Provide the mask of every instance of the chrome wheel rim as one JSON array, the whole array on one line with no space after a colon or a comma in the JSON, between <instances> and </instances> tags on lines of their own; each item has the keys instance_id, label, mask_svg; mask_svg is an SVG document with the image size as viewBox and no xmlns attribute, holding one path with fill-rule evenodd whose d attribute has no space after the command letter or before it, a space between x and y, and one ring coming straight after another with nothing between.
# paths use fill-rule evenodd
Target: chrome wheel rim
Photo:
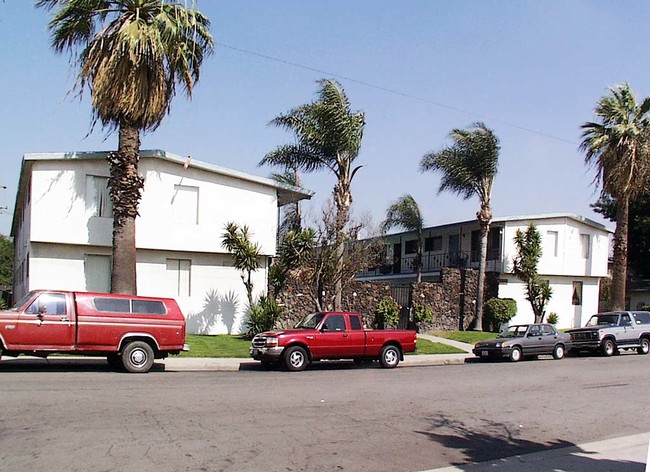
<instances>
[{"instance_id":1,"label":"chrome wheel rim","mask_svg":"<svg viewBox=\"0 0 650 472\"><path fill-rule=\"evenodd\" d=\"M514 349L511 356L513 361L519 361L521 357L521 351L518 349Z\"/></svg>"},{"instance_id":2,"label":"chrome wheel rim","mask_svg":"<svg viewBox=\"0 0 650 472\"><path fill-rule=\"evenodd\" d=\"M147 355L145 351L141 349L135 349L130 353L129 360L133 366L140 367L146 364L147 360Z\"/></svg>"},{"instance_id":3,"label":"chrome wheel rim","mask_svg":"<svg viewBox=\"0 0 650 472\"><path fill-rule=\"evenodd\" d=\"M564 356L564 350L562 346L558 346L556 349L556 356L559 360L560 359Z\"/></svg>"},{"instance_id":4,"label":"chrome wheel rim","mask_svg":"<svg viewBox=\"0 0 650 472\"><path fill-rule=\"evenodd\" d=\"M296 351L292 352L289 359L290 363L293 367L298 368L302 366L304 362L304 357L301 352Z\"/></svg>"},{"instance_id":5,"label":"chrome wheel rim","mask_svg":"<svg viewBox=\"0 0 650 472\"><path fill-rule=\"evenodd\" d=\"M393 349L389 349L385 352L384 356L384 360L388 365L392 365L396 363L397 359L397 352Z\"/></svg>"}]
</instances>

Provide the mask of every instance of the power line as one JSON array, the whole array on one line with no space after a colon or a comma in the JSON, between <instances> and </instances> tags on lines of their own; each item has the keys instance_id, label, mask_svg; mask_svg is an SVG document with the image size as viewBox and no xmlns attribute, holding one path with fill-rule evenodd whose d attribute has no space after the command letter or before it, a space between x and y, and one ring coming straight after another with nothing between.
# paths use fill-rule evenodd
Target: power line
<instances>
[{"instance_id":1,"label":"power line","mask_svg":"<svg viewBox=\"0 0 650 472\"><path fill-rule=\"evenodd\" d=\"M221 43L214 43L217 45L238 52L297 68L314 72L379 90L396 95L433 105L477 118L498 123L509 127L575 146L579 145L574 141L539 131L520 125L463 109L394 89L334 73L264 54Z\"/></svg>"}]
</instances>

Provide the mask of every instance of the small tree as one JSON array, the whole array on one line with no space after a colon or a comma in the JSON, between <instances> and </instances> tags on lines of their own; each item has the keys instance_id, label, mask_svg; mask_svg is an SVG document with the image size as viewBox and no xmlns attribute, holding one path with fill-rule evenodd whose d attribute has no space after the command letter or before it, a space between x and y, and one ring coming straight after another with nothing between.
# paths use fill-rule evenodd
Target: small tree
<instances>
[{"instance_id":1,"label":"small tree","mask_svg":"<svg viewBox=\"0 0 650 472\"><path fill-rule=\"evenodd\" d=\"M540 278L537 270L537 266L542 254L541 241L541 237L534 224L531 223L525 232L518 229L515 236L514 241L516 246L517 254L513 261L515 275L526 284L526 298L530 303L533 310L536 323L542 323L544 318L546 305L552 296L552 290L548 282Z\"/></svg>"},{"instance_id":2,"label":"small tree","mask_svg":"<svg viewBox=\"0 0 650 472\"><path fill-rule=\"evenodd\" d=\"M273 298L266 296L261 296L257 303L250 307L245 325L247 330L246 335L247 339L251 339L257 334L266 331L272 330L282 315L282 310Z\"/></svg>"},{"instance_id":3,"label":"small tree","mask_svg":"<svg viewBox=\"0 0 650 472\"><path fill-rule=\"evenodd\" d=\"M498 331L501 324L509 322L515 315L517 311L517 305L515 300L510 298L496 298L496 297L488 300L485 305L485 313L492 326L492 331Z\"/></svg>"},{"instance_id":4,"label":"small tree","mask_svg":"<svg viewBox=\"0 0 650 472\"><path fill-rule=\"evenodd\" d=\"M427 324L432 323L433 319L433 310L432 308L420 303L414 303L412 307L412 313L413 321L417 326L421 323Z\"/></svg>"},{"instance_id":5,"label":"small tree","mask_svg":"<svg viewBox=\"0 0 650 472\"><path fill-rule=\"evenodd\" d=\"M396 327L399 320L400 307L394 299L390 298L385 298L380 302L375 311L375 326L379 329L383 329L387 326Z\"/></svg>"},{"instance_id":6,"label":"small tree","mask_svg":"<svg viewBox=\"0 0 650 472\"><path fill-rule=\"evenodd\" d=\"M309 254L314 248L316 243L316 234L313 229L309 228L301 231L290 231L284 236L279 245L277 255L269 271L269 282L274 298L286 287L291 271L299 268Z\"/></svg>"},{"instance_id":7,"label":"small tree","mask_svg":"<svg viewBox=\"0 0 650 472\"><path fill-rule=\"evenodd\" d=\"M241 277L246 289L249 307L253 306L253 293L252 273L259 268L260 246L250 240L249 230L246 225L239 227L235 222L228 222L225 226L225 231L222 236L222 247L232 254L235 267L241 271Z\"/></svg>"}]
</instances>

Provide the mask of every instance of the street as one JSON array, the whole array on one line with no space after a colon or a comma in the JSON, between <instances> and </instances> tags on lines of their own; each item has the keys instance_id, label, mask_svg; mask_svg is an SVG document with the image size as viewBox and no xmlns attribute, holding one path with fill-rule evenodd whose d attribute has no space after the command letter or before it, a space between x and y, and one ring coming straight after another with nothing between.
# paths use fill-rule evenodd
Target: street
<instances>
[{"instance_id":1,"label":"street","mask_svg":"<svg viewBox=\"0 0 650 472\"><path fill-rule=\"evenodd\" d=\"M624 354L613 358L583 357L554 361L549 358L517 363L500 362L384 370L374 366L320 365L299 373L255 369L237 372L164 372L160 368L142 376L110 372L102 363L84 364L65 369L41 368L34 372L0 363L0 393L3 405L0 420L0 470L14 472L45 471L417 471L566 447L587 442L649 432L650 416L647 382L650 372L650 358L634 354ZM584 458L584 470L589 470L589 457ZM618 470L644 470L622 467Z\"/></svg>"}]
</instances>

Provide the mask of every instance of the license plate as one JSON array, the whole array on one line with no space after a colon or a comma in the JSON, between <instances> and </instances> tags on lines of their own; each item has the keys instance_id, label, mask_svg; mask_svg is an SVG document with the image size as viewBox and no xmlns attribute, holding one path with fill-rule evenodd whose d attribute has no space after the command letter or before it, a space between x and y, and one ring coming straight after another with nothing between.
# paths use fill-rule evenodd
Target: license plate
<instances>
[{"instance_id":1,"label":"license plate","mask_svg":"<svg viewBox=\"0 0 650 472\"><path fill-rule=\"evenodd\" d=\"M259 349L254 349L256 348L252 349L251 350L251 356L255 356L259 354Z\"/></svg>"},{"instance_id":2,"label":"license plate","mask_svg":"<svg viewBox=\"0 0 650 472\"><path fill-rule=\"evenodd\" d=\"M487 356L489 355L488 351L481 351L481 356Z\"/></svg>"}]
</instances>

